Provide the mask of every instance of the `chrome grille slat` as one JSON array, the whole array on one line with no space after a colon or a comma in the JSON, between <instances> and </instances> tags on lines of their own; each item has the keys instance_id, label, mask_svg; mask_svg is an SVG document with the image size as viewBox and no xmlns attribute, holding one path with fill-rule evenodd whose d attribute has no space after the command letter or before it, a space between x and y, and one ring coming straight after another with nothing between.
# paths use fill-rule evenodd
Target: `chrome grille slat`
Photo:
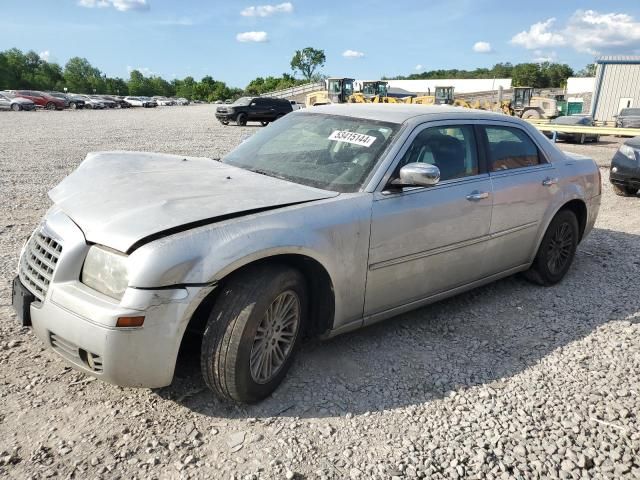
<instances>
[{"instance_id":1,"label":"chrome grille slat","mask_svg":"<svg viewBox=\"0 0 640 480\"><path fill-rule=\"evenodd\" d=\"M46 296L47 291L52 278L60 255L62 251L62 245L57 241L51 237L46 236L40 231L36 231L28 242L23 255L20 260L19 267L19 273L20 279L23 284L39 301L43 301Z\"/></svg>"}]
</instances>

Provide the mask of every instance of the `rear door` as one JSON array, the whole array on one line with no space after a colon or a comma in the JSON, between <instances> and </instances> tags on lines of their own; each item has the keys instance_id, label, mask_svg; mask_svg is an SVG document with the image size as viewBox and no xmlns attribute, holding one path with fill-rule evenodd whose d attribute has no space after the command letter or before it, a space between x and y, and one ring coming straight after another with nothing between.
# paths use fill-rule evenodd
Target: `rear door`
<instances>
[{"instance_id":1,"label":"rear door","mask_svg":"<svg viewBox=\"0 0 640 480\"><path fill-rule=\"evenodd\" d=\"M479 127L479 135L485 149L493 193L493 207L490 231L490 239L487 252L492 274L505 271L530 262L535 251L538 235L545 213L552 203L554 195L559 191L555 167L549 163L534 139L523 129L511 123L506 124L485 124Z\"/></svg>"}]
</instances>

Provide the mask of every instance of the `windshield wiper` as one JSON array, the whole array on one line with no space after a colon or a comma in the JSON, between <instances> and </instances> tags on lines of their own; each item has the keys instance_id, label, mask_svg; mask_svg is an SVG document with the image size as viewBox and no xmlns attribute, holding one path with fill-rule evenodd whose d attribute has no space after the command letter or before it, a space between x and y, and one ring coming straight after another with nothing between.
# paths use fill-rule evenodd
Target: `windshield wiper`
<instances>
[{"instance_id":1,"label":"windshield wiper","mask_svg":"<svg viewBox=\"0 0 640 480\"><path fill-rule=\"evenodd\" d=\"M287 180L287 178L283 176L277 175L272 172L260 169L246 168L250 171L263 175L267 176L284 180Z\"/></svg>"}]
</instances>

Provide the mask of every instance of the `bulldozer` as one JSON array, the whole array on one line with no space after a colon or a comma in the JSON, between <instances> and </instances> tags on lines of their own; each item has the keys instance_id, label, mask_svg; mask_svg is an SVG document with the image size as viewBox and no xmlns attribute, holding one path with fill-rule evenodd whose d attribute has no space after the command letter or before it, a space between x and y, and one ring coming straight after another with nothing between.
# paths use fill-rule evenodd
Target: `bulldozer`
<instances>
[{"instance_id":1,"label":"bulldozer","mask_svg":"<svg viewBox=\"0 0 640 480\"><path fill-rule=\"evenodd\" d=\"M513 97L511 104L512 114L520 117L524 119L551 119L559 116L558 103L556 99L537 96L533 96L533 87L513 87Z\"/></svg>"},{"instance_id":2,"label":"bulldozer","mask_svg":"<svg viewBox=\"0 0 640 480\"><path fill-rule=\"evenodd\" d=\"M352 97L354 93L354 79L342 77L334 77L327 79L327 89L307 94L305 103L307 107L330 104L333 103L348 103L350 97Z\"/></svg>"}]
</instances>

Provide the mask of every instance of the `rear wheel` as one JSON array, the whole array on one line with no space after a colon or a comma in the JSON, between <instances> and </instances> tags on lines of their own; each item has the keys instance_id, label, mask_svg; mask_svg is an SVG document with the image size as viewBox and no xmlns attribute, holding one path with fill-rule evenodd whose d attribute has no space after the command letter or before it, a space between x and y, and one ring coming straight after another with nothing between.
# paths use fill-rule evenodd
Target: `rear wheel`
<instances>
[{"instance_id":1,"label":"rear wheel","mask_svg":"<svg viewBox=\"0 0 640 480\"><path fill-rule=\"evenodd\" d=\"M22 110L22 106L19 104L16 103L12 105L11 108L14 111L18 111Z\"/></svg>"},{"instance_id":2,"label":"rear wheel","mask_svg":"<svg viewBox=\"0 0 640 480\"><path fill-rule=\"evenodd\" d=\"M571 210L560 210L550 224L543 238L533 263L529 270L523 273L526 279L541 285L548 286L558 283L566 274L572 263L578 243L579 230L577 218Z\"/></svg>"},{"instance_id":3,"label":"rear wheel","mask_svg":"<svg viewBox=\"0 0 640 480\"><path fill-rule=\"evenodd\" d=\"M239 126L245 126L247 123L247 115L243 113L239 113L236 118L236 124Z\"/></svg>"},{"instance_id":4,"label":"rear wheel","mask_svg":"<svg viewBox=\"0 0 640 480\"><path fill-rule=\"evenodd\" d=\"M633 196L637 193L638 189L634 187L612 184L613 189L615 194L619 196L622 196L626 197Z\"/></svg>"},{"instance_id":5,"label":"rear wheel","mask_svg":"<svg viewBox=\"0 0 640 480\"><path fill-rule=\"evenodd\" d=\"M226 284L210 314L203 338L201 354L201 367L205 382L214 393L229 400L247 403L256 402L270 395L280 384L291 364L306 316L307 308L307 298L306 283L299 271L284 266L274 265L251 268L231 278Z\"/></svg>"},{"instance_id":6,"label":"rear wheel","mask_svg":"<svg viewBox=\"0 0 640 480\"><path fill-rule=\"evenodd\" d=\"M76 110L77 108L77 104L74 102L72 102L70 103L70 107L72 110Z\"/></svg>"},{"instance_id":7,"label":"rear wheel","mask_svg":"<svg viewBox=\"0 0 640 480\"><path fill-rule=\"evenodd\" d=\"M526 110L522 115L523 120L524 119L529 119L527 118L534 119L539 119L542 117L539 111L534 109L528 109L530 110Z\"/></svg>"}]
</instances>

